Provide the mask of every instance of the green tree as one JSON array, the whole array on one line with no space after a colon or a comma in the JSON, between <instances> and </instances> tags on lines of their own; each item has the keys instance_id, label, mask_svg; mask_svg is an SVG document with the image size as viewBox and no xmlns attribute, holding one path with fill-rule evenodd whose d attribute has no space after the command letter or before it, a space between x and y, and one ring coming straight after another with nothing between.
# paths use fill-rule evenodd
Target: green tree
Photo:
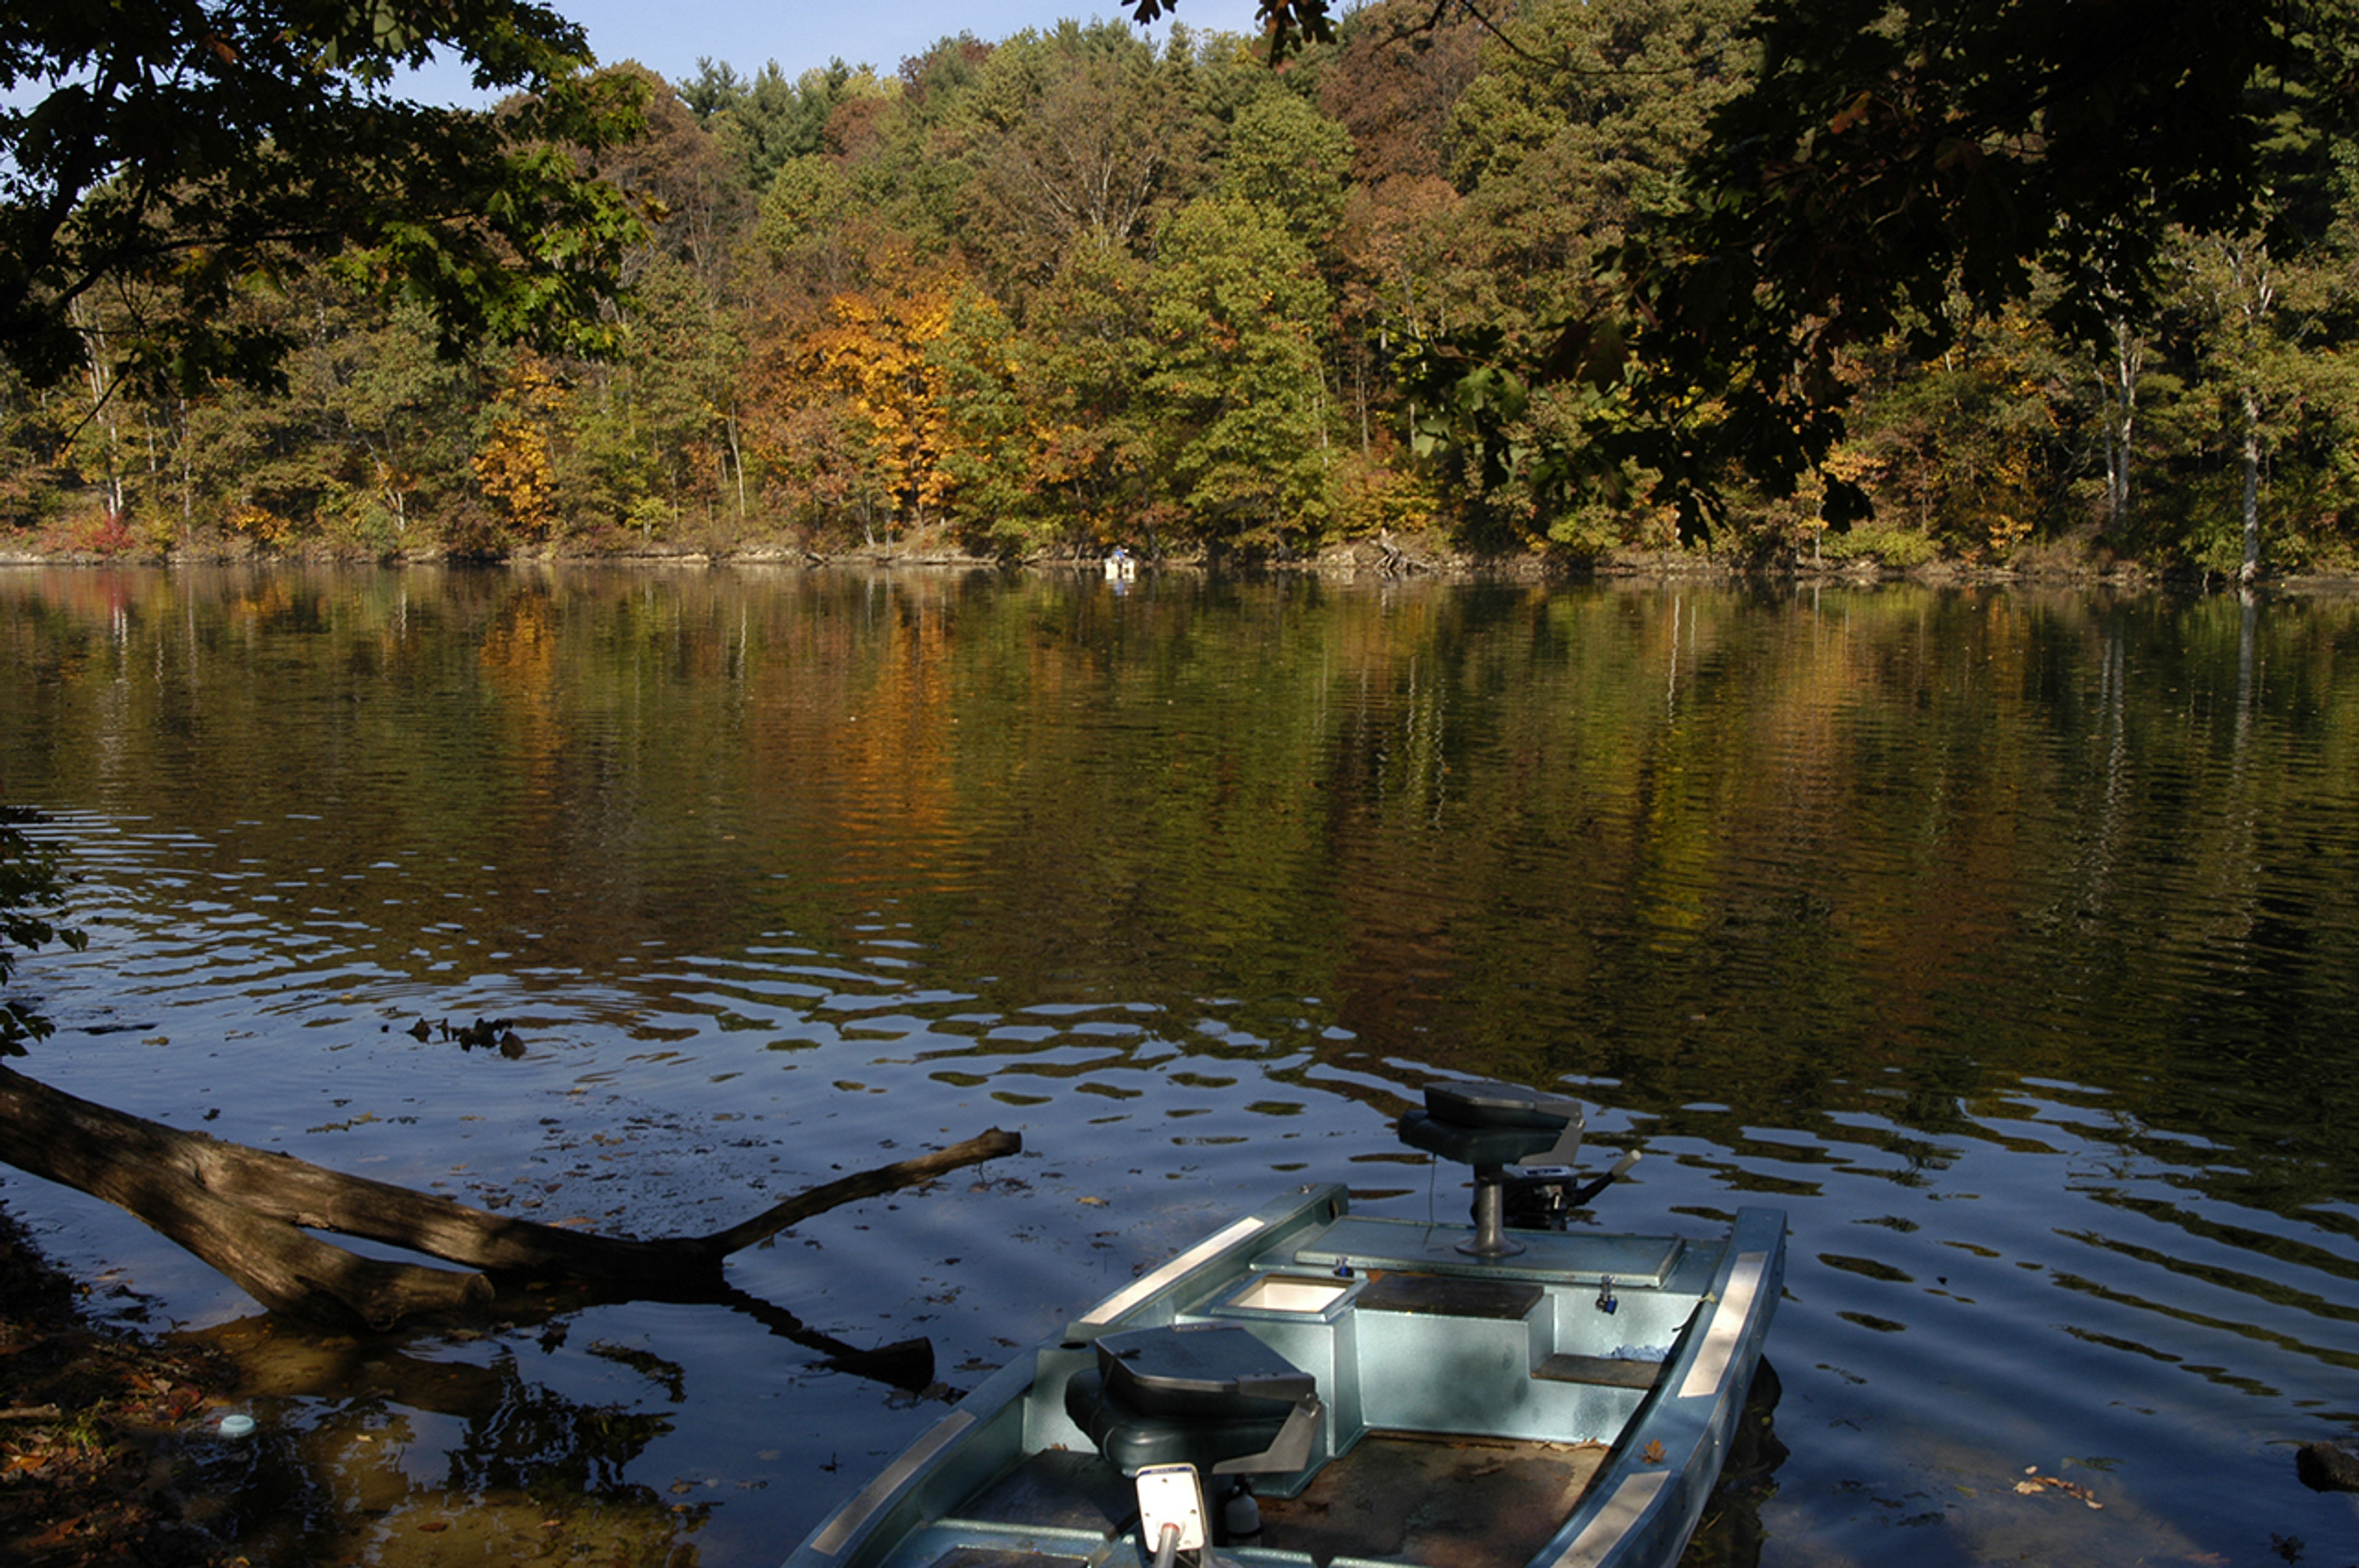
<instances>
[{"instance_id":1,"label":"green tree","mask_svg":"<svg viewBox=\"0 0 2359 1568\"><path fill-rule=\"evenodd\" d=\"M1845 351L1907 330L1921 355L1941 347L1953 288L1984 315L2027 296L2036 266L2058 280L2046 313L2069 340L2100 341L2108 319L2149 315L2167 236L2174 224L2201 235L2229 234L2281 222L2261 174L2281 93L2256 90L2300 82L2304 113L2331 122L2347 117L2359 53L2359 11L2343 0L1988 5L1980 0L1763 0L1745 30L1761 50L1759 70L1712 117L1708 146L1685 171L1678 207L1605 263L1606 296L1537 343L1479 331L1433 342L1414 369L1436 436L1490 450L1504 448L1534 382L1582 387L1582 442L1549 455L1558 488L1650 470L1694 530L1716 516L1724 476L1741 467L1781 492L1815 467L1843 432ZM1828 503L1839 519L1863 510L1861 492L1835 481ZM1276 7L1280 22L1324 13L1319 0Z\"/></svg>"},{"instance_id":2,"label":"green tree","mask_svg":"<svg viewBox=\"0 0 2359 1568\"><path fill-rule=\"evenodd\" d=\"M146 473L135 510L150 539L192 541L214 524L274 546L310 535L344 551L380 556L437 544L431 520L448 494L467 485L467 447L475 392L472 378L434 353L434 326L421 306L399 301L390 311L329 277L300 281L285 297L262 302L286 315L285 328L297 345L285 361L286 389L273 395L223 383L200 395L140 400L135 407L158 427L147 444L164 458Z\"/></svg>"},{"instance_id":3,"label":"green tree","mask_svg":"<svg viewBox=\"0 0 2359 1568\"><path fill-rule=\"evenodd\" d=\"M783 165L760 201L756 223L744 243L749 256L743 269L757 279L760 290L773 305L792 299L819 300L860 283L865 268L865 239L872 235L841 161L814 154Z\"/></svg>"},{"instance_id":4,"label":"green tree","mask_svg":"<svg viewBox=\"0 0 2359 1568\"><path fill-rule=\"evenodd\" d=\"M931 351L943 373L949 436L945 467L957 487L957 506L968 536L994 553L1020 556L1052 550L1092 552L1158 524L1168 505L1151 490L1153 422L1145 395L1148 268L1127 252L1083 246L1034 297L1028 325L1018 329L997 305L976 290L962 297L947 333Z\"/></svg>"},{"instance_id":5,"label":"green tree","mask_svg":"<svg viewBox=\"0 0 2359 1568\"><path fill-rule=\"evenodd\" d=\"M642 543L693 514L710 522L724 513L742 522L748 511L738 381L745 352L735 321L681 257L658 253L635 282L633 308L624 316L614 353L580 367L571 410L574 438L558 472L558 484L576 514L627 526Z\"/></svg>"},{"instance_id":6,"label":"green tree","mask_svg":"<svg viewBox=\"0 0 2359 1568\"><path fill-rule=\"evenodd\" d=\"M962 197L961 231L986 257L1002 287L1018 298L1047 281L1076 247L1140 250L1185 189L1205 129L1188 99L1183 73L1158 60L1153 49L1119 25L1063 23L1047 33L1023 32L1001 44L982 65L972 100L944 135L976 172Z\"/></svg>"},{"instance_id":7,"label":"green tree","mask_svg":"<svg viewBox=\"0 0 2359 1568\"><path fill-rule=\"evenodd\" d=\"M1601 298L1596 261L1678 207L1684 171L1708 142L1710 120L1751 80L1756 50L1742 35L1752 0L1545 0L1517 13L1512 33L1485 46L1483 69L1455 105L1455 177L1470 195L1464 227L1482 259L1487 286L1478 299L1491 323L1519 332L1552 324Z\"/></svg>"},{"instance_id":8,"label":"green tree","mask_svg":"<svg viewBox=\"0 0 2359 1568\"><path fill-rule=\"evenodd\" d=\"M273 386L296 340L285 328L231 309L241 290L336 262L377 291L426 305L448 350L491 337L595 338L596 307L643 220L625 193L580 171L572 148L606 148L637 133L636 91L627 79L591 77L582 30L531 0L139 0L97 8L66 0L16 0L0 19L0 351L36 384L80 374L96 351L139 385L199 391L219 376ZM426 107L394 96L394 73L440 51L466 60L479 87L522 93L496 114ZM141 305L99 344L76 320L77 308L115 291L137 291Z\"/></svg>"},{"instance_id":9,"label":"green tree","mask_svg":"<svg viewBox=\"0 0 2359 1568\"><path fill-rule=\"evenodd\" d=\"M871 70L833 59L825 67L807 70L790 81L775 59L766 62L749 81L726 64L701 58L698 75L680 86L680 100L735 160L744 189L757 195L766 189L778 169L793 160L825 151L827 126L845 103L877 97L885 91Z\"/></svg>"},{"instance_id":10,"label":"green tree","mask_svg":"<svg viewBox=\"0 0 2359 1568\"><path fill-rule=\"evenodd\" d=\"M1343 214L1346 181L1353 162L1349 131L1301 98L1289 93L1266 93L1245 108L1230 126L1219 189L1253 203L1317 254L1332 252Z\"/></svg>"},{"instance_id":11,"label":"green tree","mask_svg":"<svg viewBox=\"0 0 2359 1568\"><path fill-rule=\"evenodd\" d=\"M2075 438L2081 411L2072 395L2071 355L2033 307L2022 306L1978 318L1959 299L1951 308L1958 319L1943 329L1949 347L1927 360L1910 353L1904 333L1854 353L1858 395L1847 445L1854 480L1869 474L1880 520L1918 533L1952 557L2002 560L2051 517L2081 455Z\"/></svg>"},{"instance_id":12,"label":"green tree","mask_svg":"<svg viewBox=\"0 0 2359 1568\"><path fill-rule=\"evenodd\" d=\"M1408 364L1424 395L1419 423L1427 447L1469 496L1471 521L1485 544L1549 537L1588 552L1615 543L1614 514L1651 526L1653 514L1639 503L1666 470L1665 454L1625 440L1600 447L1593 425L1624 438L1641 425L1605 399L1613 372L1593 361L1588 379L1544 362L1565 321L1611 308L1618 295L1603 274L1606 259L1678 211L1684 174L1709 142L1711 121L1749 81L1756 49L1743 34L1750 0L1541 0L1483 49L1483 68L1454 107L1454 173L1465 200L1447 222L1457 297L1448 301L1464 344L1509 365L1543 362L1544 373L1491 370L1477 377L1433 376L1433 360L1412 353Z\"/></svg>"},{"instance_id":13,"label":"green tree","mask_svg":"<svg viewBox=\"0 0 2359 1568\"><path fill-rule=\"evenodd\" d=\"M64 504L68 477L58 464L72 419L58 389L31 387L11 365L0 359L0 527L23 532L51 519Z\"/></svg>"},{"instance_id":14,"label":"green tree","mask_svg":"<svg viewBox=\"0 0 2359 1568\"><path fill-rule=\"evenodd\" d=\"M991 553L1018 557L1035 542L1031 513L1038 492L1033 455L1037 444L1021 355L1025 349L1006 313L986 294L970 289L956 302L943 335L928 347L928 359L941 384L946 435L943 466L964 536Z\"/></svg>"},{"instance_id":15,"label":"green tree","mask_svg":"<svg viewBox=\"0 0 2359 1568\"><path fill-rule=\"evenodd\" d=\"M336 449L329 502L347 540L375 553L413 550L430 541L430 516L463 478L469 379L434 354L431 327L419 307L404 302L388 314L370 313L339 341L324 346L317 374L323 438Z\"/></svg>"},{"instance_id":16,"label":"green tree","mask_svg":"<svg viewBox=\"0 0 2359 1568\"><path fill-rule=\"evenodd\" d=\"M1326 483L1332 458L1317 332L1332 304L1307 245L1288 230L1284 217L1235 195L1220 194L1191 201L1163 232L1148 319L1150 355L1145 380L1161 470L1211 544L1257 551L1302 549L1317 542L1327 508Z\"/></svg>"},{"instance_id":17,"label":"green tree","mask_svg":"<svg viewBox=\"0 0 2359 1568\"><path fill-rule=\"evenodd\" d=\"M2310 492L2294 514L2315 528L2353 501L2348 481L2351 442L2359 424L2353 377L2344 351L2359 291L2351 256L2332 244L2313 246L2288 256L2275 251L2263 232L2183 239L2177 311L2191 360L2187 378L2206 415L2191 432L2209 469L2235 476L2234 502L2190 521L2190 543L2201 565L2249 584L2265 569L2263 492L2280 484L2291 495ZM2217 526L2223 516L2236 520L2232 535ZM2304 470L2328 470L2305 482Z\"/></svg>"},{"instance_id":18,"label":"green tree","mask_svg":"<svg viewBox=\"0 0 2359 1568\"><path fill-rule=\"evenodd\" d=\"M48 1037L54 1026L32 1001L5 994L20 954L57 942L79 952L87 945L84 933L55 925L54 914L65 906L64 882L56 849L31 838L25 829L43 820L38 814L22 806L0 806L0 1058L25 1054L26 1043Z\"/></svg>"}]
</instances>

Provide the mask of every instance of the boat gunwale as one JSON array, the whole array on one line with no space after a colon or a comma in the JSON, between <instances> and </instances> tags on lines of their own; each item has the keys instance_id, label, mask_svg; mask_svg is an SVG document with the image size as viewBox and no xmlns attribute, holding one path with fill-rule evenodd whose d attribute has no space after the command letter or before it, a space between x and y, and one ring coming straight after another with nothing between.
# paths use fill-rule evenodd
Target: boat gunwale
<instances>
[{"instance_id":1,"label":"boat gunwale","mask_svg":"<svg viewBox=\"0 0 2359 1568\"><path fill-rule=\"evenodd\" d=\"M1674 1354L1631 1416L1582 1498L1550 1541L1526 1568L1616 1568L1645 1560L1647 1545L1665 1539L1681 1546L1691 1533L1718 1475L1758 1362L1783 1282L1786 1217L1780 1209L1748 1207L1739 1209L1701 1303L1712 1306L1712 1318L1683 1331ZM1683 1447L1649 1457L1648 1445L1661 1444L1673 1416L1697 1416ZM1749 1273L1749 1285L1739 1301L1730 1301L1731 1284ZM1717 1369L1708 1379L1697 1377L1716 1360ZM1689 1411L1690 1400L1708 1400L1706 1409Z\"/></svg>"}]
</instances>

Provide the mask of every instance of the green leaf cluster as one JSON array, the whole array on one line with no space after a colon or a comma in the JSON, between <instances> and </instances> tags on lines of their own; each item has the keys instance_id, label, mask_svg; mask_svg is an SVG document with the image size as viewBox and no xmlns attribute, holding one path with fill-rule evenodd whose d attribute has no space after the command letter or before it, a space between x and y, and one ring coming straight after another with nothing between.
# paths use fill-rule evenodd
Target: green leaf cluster
<instances>
[{"instance_id":1,"label":"green leaf cluster","mask_svg":"<svg viewBox=\"0 0 2359 1568\"><path fill-rule=\"evenodd\" d=\"M56 849L29 836L26 830L42 822L41 814L22 806L0 806L0 1057L23 1055L27 1044L53 1033L53 1024L31 1000L5 993L20 955L56 942L78 951L86 946L86 935L77 929L58 926L51 916L66 905L64 880Z\"/></svg>"},{"instance_id":2,"label":"green leaf cluster","mask_svg":"<svg viewBox=\"0 0 2359 1568\"><path fill-rule=\"evenodd\" d=\"M643 233L643 211L621 191L582 174L577 150L614 146L641 129L639 85L629 76L592 77L581 29L530 0L136 0L96 8L59 0L22 0L0 15L0 352L35 387L60 384L92 364L151 395L196 395L221 382L276 389L296 335L284 324L238 308L251 289L280 289L325 266L379 297L424 305L446 352L521 335L579 346L603 341L598 311L625 249ZM477 87L517 93L497 114L432 108L394 95L393 76L440 49L470 63Z\"/></svg>"}]
</instances>

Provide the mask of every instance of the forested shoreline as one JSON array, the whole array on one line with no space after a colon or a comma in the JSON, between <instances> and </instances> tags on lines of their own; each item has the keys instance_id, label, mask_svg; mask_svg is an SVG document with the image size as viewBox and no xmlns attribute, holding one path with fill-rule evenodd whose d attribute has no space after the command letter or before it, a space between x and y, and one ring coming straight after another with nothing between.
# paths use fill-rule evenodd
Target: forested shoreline
<instances>
[{"instance_id":1,"label":"forested shoreline","mask_svg":"<svg viewBox=\"0 0 2359 1568\"><path fill-rule=\"evenodd\" d=\"M1733 485L1707 541L1689 544L1639 475L1569 504L1522 466L1415 449L1400 371L1414 345L1477 325L1530 343L1597 302L1604 257L1686 199L1680 174L1756 65L1747 0L1525 0L1487 28L1397 3L1367 7L1275 70L1256 40L1178 29L1158 45L1125 23L1062 24L995 41L952 38L894 69L706 66L679 83L641 72L649 135L595 164L658 217L603 313L614 351L596 359L487 345L451 361L422 308L386 305L358 269L314 268L239 292L232 308L299 341L276 394L218 384L170 395L113 382L102 352L86 376L41 388L0 365L0 553L114 557L276 552L360 557L799 554L929 546L1005 560L1139 555L1284 562L1414 540L1460 557L1583 565L1696 551L1734 567L2008 568L2027 562L2235 575L2250 514L2276 573L2359 569L2359 371L2345 350L2359 317L2359 157L2283 80L2253 87L2277 112L2267 231L2175 237L2149 315L2071 338L2040 311L2050 279L2029 268L2019 308L1983 313L1955 297L1938 352L1915 352L1908 330L1845 354L1849 432L1791 496ZM1581 439L1576 390L1537 386L1513 416L1532 450ZM136 327L143 302L132 285L72 302L86 340ZM1876 514L1843 531L1826 525L1825 479L1860 485Z\"/></svg>"}]
</instances>

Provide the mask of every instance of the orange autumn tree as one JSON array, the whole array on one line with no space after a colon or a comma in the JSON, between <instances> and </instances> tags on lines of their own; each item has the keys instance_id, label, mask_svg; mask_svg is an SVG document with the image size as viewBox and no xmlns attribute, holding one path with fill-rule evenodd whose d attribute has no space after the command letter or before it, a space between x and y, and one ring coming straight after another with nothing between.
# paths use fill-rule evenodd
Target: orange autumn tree
<instances>
[{"instance_id":1,"label":"orange autumn tree","mask_svg":"<svg viewBox=\"0 0 2359 1568\"><path fill-rule=\"evenodd\" d=\"M960 297L969 284L955 267L919 265L904 253L875 267L866 286L834 295L821 323L802 340L802 367L806 375L843 398L864 433L883 491L890 497L897 514L921 526L944 505L951 482L943 463L948 449L947 374L928 351L948 332Z\"/></svg>"},{"instance_id":2,"label":"orange autumn tree","mask_svg":"<svg viewBox=\"0 0 2359 1568\"><path fill-rule=\"evenodd\" d=\"M549 538L555 518L556 473L550 428L564 395L538 356L526 356L512 369L490 413L488 431L472 463L483 492L501 514L514 536L534 542Z\"/></svg>"}]
</instances>

